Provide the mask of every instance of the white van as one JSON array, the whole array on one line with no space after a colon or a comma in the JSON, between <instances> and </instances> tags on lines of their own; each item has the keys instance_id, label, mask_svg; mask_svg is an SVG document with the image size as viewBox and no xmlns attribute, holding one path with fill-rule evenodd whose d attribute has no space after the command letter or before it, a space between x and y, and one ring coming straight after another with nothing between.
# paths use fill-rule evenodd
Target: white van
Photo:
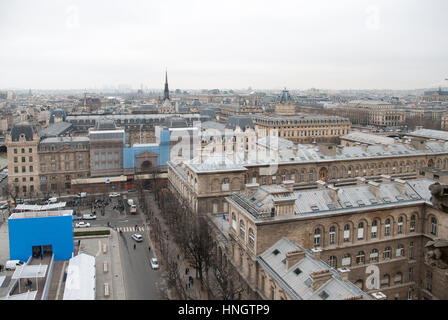
<instances>
[{"instance_id":1,"label":"white van","mask_svg":"<svg viewBox=\"0 0 448 320\"><path fill-rule=\"evenodd\" d=\"M47 201L48 204L52 203L56 203L57 202L57 198L55 197L51 197L53 198L49 198Z\"/></svg>"},{"instance_id":2,"label":"white van","mask_svg":"<svg viewBox=\"0 0 448 320\"><path fill-rule=\"evenodd\" d=\"M8 270L15 270L17 266L20 266L24 264L25 263L19 260L10 260L6 262L5 269Z\"/></svg>"}]
</instances>

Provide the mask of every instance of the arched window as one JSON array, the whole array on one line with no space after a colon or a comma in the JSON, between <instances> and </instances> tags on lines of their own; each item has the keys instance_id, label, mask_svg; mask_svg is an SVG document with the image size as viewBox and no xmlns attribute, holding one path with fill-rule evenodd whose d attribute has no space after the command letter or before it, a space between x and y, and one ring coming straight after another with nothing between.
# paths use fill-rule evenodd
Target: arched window
<instances>
[{"instance_id":1,"label":"arched window","mask_svg":"<svg viewBox=\"0 0 448 320\"><path fill-rule=\"evenodd\" d=\"M295 170L294 170L292 171L291 172L290 179L294 181L295 181L296 178L295 173L296 175Z\"/></svg>"},{"instance_id":2,"label":"arched window","mask_svg":"<svg viewBox=\"0 0 448 320\"><path fill-rule=\"evenodd\" d=\"M342 167L341 166L340 171L339 177L342 178L344 177L344 168Z\"/></svg>"},{"instance_id":3,"label":"arched window","mask_svg":"<svg viewBox=\"0 0 448 320\"><path fill-rule=\"evenodd\" d=\"M248 232L249 237L248 242L249 247L253 249L254 247L255 241L255 237L254 232L252 228L249 228L249 234Z\"/></svg>"},{"instance_id":4,"label":"arched window","mask_svg":"<svg viewBox=\"0 0 448 320\"><path fill-rule=\"evenodd\" d=\"M344 227L344 242L349 242L350 240L350 225L348 224L347 223Z\"/></svg>"},{"instance_id":5,"label":"arched window","mask_svg":"<svg viewBox=\"0 0 448 320\"><path fill-rule=\"evenodd\" d=\"M401 215L398 219L398 221L397 226L398 224L397 232L398 234L402 234L403 232L403 218Z\"/></svg>"},{"instance_id":6,"label":"arched window","mask_svg":"<svg viewBox=\"0 0 448 320\"><path fill-rule=\"evenodd\" d=\"M395 275L394 280L394 284L401 284L402 282L402 274L401 272L397 272Z\"/></svg>"},{"instance_id":7,"label":"arched window","mask_svg":"<svg viewBox=\"0 0 448 320\"><path fill-rule=\"evenodd\" d=\"M358 240L362 240L364 237L364 226L363 222L360 222L358 225Z\"/></svg>"},{"instance_id":8,"label":"arched window","mask_svg":"<svg viewBox=\"0 0 448 320\"><path fill-rule=\"evenodd\" d=\"M331 245L335 244L336 236L336 230L335 226L331 226L329 230L329 244Z\"/></svg>"},{"instance_id":9,"label":"arched window","mask_svg":"<svg viewBox=\"0 0 448 320\"><path fill-rule=\"evenodd\" d=\"M240 220L240 237L243 239L245 239L245 224L243 220Z\"/></svg>"},{"instance_id":10,"label":"arched window","mask_svg":"<svg viewBox=\"0 0 448 320\"><path fill-rule=\"evenodd\" d=\"M381 280L381 287L388 287L390 284L390 276L387 274L383 275L383 276Z\"/></svg>"},{"instance_id":11,"label":"arched window","mask_svg":"<svg viewBox=\"0 0 448 320\"><path fill-rule=\"evenodd\" d=\"M386 219L385 224L385 231L384 235L386 236L390 236L390 219L388 219L390 218Z\"/></svg>"},{"instance_id":12,"label":"arched window","mask_svg":"<svg viewBox=\"0 0 448 320\"><path fill-rule=\"evenodd\" d=\"M314 171L312 168L309 173L309 181L312 182L314 181Z\"/></svg>"},{"instance_id":13,"label":"arched window","mask_svg":"<svg viewBox=\"0 0 448 320\"><path fill-rule=\"evenodd\" d=\"M375 220L372 222L371 233L371 238L376 238L377 236L377 220Z\"/></svg>"},{"instance_id":14,"label":"arched window","mask_svg":"<svg viewBox=\"0 0 448 320\"><path fill-rule=\"evenodd\" d=\"M314 247L320 247L321 239L321 232L320 228L316 228L314 232Z\"/></svg>"},{"instance_id":15,"label":"arched window","mask_svg":"<svg viewBox=\"0 0 448 320\"><path fill-rule=\"evenodd\" d=\"M396 252L396 257L399 257L404 256L404 245L400 244L398 244Z\"/></svg>"},{"instance_id":16,"label":"arched window","mask_svg":"<svg viewBox=\"0 0 448 320\"><path fill-rule=\"evenodd\" d=\"M328 262L329 265L333 268L337 268L337 260L336 256L330 256Z\"/></svg>"},{"instance_id":17,"label":"arched window","mask_svg":"<svg viewBox=\"0 0 448 320\"><path fill-rule=\"evenodd\" d=\"M431 217L431 224L430 233L433 235L437 235L437 219L435 217Z\"/></svg>"},{"instance_id":18,"label":"arched window","mask_svg":"<svg viewBox=\"0 0 448 320\"><path fill-rule=\"evenodd\" d=\"M300 180L298 181L303 182L304 182L305 171L302 169L300 175Z\"/></svg>"},{"instance_id":19,"label":"arched window","mask_svg":"<svg viewBox=\"0 0 448 320\"><path fill-rule=\"evenodd\" d=\"M379 254L377 249L375 248L371 250L370 254L369 258L370 256L370 263L378 262L378 258Z\"/></svg>"},{"instance_id":20,"label":"arched window","mask_svg":"<svg viewBox=\"0 0 448 320\"><path fill-rule=\"evenodd\" d=\"M352 167L350 166L348 168L347 175L350 179L352 172Z\"/></svg>"},{"instance_id":21,"label":"arched window","mask_svg":"<svg viewBox=\"0 0 448 320\"><path fill-rule=\"evenodd\" d=\"M410 219L410 227L409 231L412 232L414 232L416 227L416 216L414 215L412 215Z\"/></svg>"},{"instance_id":22,"label":"arched window","mask_svg":"<svg viewBox=\"0 0 448 320\"><path fill-rule=\"evenodd\" d=\"M344 255L342 259L342 264L343 268L345 266L350 266L351 264L351 258L350 253L349 255L348 253Z\"/></svg>"},{"instance_id":23,"label":"arched window","mask_svg":"<svg viewBox=\"0 0 448 320\"><path fill-rule=\"evenodd\" d=\"M286 179L286 171L283 171L281 177L283 183Z\"/></svg>"},{"instance_id":24,"label":"arched window","mask_svg":"<svg viewBox=\"0 0 448 320\"><path fill-rule=\"evenodd\" d=\"M390 247L386 247L384 250L383 255L383 259L390 259L391 257L391 249Z\"/></svg>"},{"instance_id":25,"label":"arched window","mask_svg":"<svg viewBox=\"0 0 448 320\"><path fill-rule=\"evenodd\" d=\"M364 264L365 262L365 255L364 251L360 251L360 253L359 251L356 257L356 263L359 264Z\"/></svg>"}]
</instances>

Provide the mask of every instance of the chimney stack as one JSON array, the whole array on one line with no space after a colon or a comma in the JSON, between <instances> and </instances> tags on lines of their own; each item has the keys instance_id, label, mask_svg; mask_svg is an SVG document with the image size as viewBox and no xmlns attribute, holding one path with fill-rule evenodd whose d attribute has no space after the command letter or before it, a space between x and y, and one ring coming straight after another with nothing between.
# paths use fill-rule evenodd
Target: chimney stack
<instances>
[{"instance_id":1,"label":"chimney stack","mask_svg":"<svg viewBox=\"0 0 448 320\"><path fill-rule=\"evenodd\" d=\"M372 194L374 194L374 196L378 198L380 195L379 196L380 184L378 183L373 181L369 181L368 184L369 189Z\"/></svg>"},{"instance_id":2,"label":"chimney stack","mask_svg":"<svg viewBox=\"0 0 448 320\"><path fill-rule=\"evenodd\" d=\"M293 250L295 251L290 251L286 253L286 269L288 270L294 265L305 257L305 251L303 250Z\"/></svg>"},{"instance_id":3,"label":"chimney stack","mask_svg":"<svg viewBox=\"0 0 448 320\"><path fill-rule=\"evenodd\" d=\"M404 195L405 193L406 195L406 181L405 181L401 179L394 179L396 188L400 191L400 193Z\"/></svg>"},{"instance_id":4,"label":"chimney stack","mask_svg":"<svg viewBox=\"0 0 448 320\"><path fill-rule=\"evenodd\" d=\"M326 270L316 271L318 272L313 272L310 274L311 282L311 288L313 292L317 291L321 286L331 279L332 275L331 271L327 269Z\"/></svg>"},{"instance_id":5,"label":"chimney stack","mask_svg":"<svg viewBox=\"0 0 448 320\"><path fill-rule=\"evenodd\" d=\"M338 192L339 188L338 188L333 185L332 185L328 186L328 188L330 197L334 202L338 202L339 198L338 197Z\"/></svg>"},{"instance_id":6,"label":"chimney stack","mask_svg":"<svg viewBox=\"0 0 448 320\"><path fill-rule=\"evenodd\" d=\"M286 180L283 182L283 186L286 187L284 188L290 192L293 192L293 189L295 181L293 180Z\"/></svg>"},{"instance_id":7,"label":"chimney stack","mask_svg":"<svg viewBox=\"0 0 448 320\"><path fill-rule=\"evenodd\" d=\"M322 189L326 187L326 182L322 181L323 180L320 180L316 181L316 182L318 189Z\"/></svg>"},{"instance_id":8,"label":"chimney stack","mask_svg":"<svg viewBox=\"0 0 448 320\"><path fill-rule=\"evenodd\" d=\"M349 276L350 269L349 269L345 267L342 267L337 269L339 275L341 279L345 281L349 281L348 278L348 274Z\"/></svg>"},{"instance_id":9,"label":"chimney stack","mask_svg":"<svg viewBox=\"0 0 448 320\"><path fill-rule=\"evenodd\" d=\"M356 178L357 182L356 180L357 185L361 185L366 183L366 179L363 177L358 177Z\"/></svg>"}]
</instances>

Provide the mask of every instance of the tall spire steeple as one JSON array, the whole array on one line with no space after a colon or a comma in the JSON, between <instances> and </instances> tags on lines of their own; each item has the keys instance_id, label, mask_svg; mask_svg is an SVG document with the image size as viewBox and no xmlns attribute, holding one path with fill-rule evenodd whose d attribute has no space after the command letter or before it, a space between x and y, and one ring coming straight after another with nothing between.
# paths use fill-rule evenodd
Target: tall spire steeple
<instances>
[{"instance_id":1,"label":"tall spire steeple","mask_svg":"<svg viewBox=\"0 0 448 320\"><path fill-rule=\"evenodd\" d=\"M167 73L167 69L166 72L166 79L164 91L164 100L169 100L169 91L168 86Z\"/></svg>"}]
</instances>

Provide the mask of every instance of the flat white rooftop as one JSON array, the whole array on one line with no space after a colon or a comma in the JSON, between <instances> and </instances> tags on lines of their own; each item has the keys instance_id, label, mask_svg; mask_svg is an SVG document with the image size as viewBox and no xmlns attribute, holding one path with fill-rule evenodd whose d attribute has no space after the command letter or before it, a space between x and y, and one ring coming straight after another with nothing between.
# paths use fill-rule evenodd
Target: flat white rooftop
<instances>
[{"instance_id":1,"label":"flat white rooftop","mask_svg":"<svg viewBox=\"0 0 448 320\"><path fill-rule=\"evenodd\" d=\"M14 213L8 218L11 219L15 219L34 218L51 217L66 216L70 216L73 214L73 210L58 210L56 211L39 211L19 212Z\"/></svg>"}]
</instances>

